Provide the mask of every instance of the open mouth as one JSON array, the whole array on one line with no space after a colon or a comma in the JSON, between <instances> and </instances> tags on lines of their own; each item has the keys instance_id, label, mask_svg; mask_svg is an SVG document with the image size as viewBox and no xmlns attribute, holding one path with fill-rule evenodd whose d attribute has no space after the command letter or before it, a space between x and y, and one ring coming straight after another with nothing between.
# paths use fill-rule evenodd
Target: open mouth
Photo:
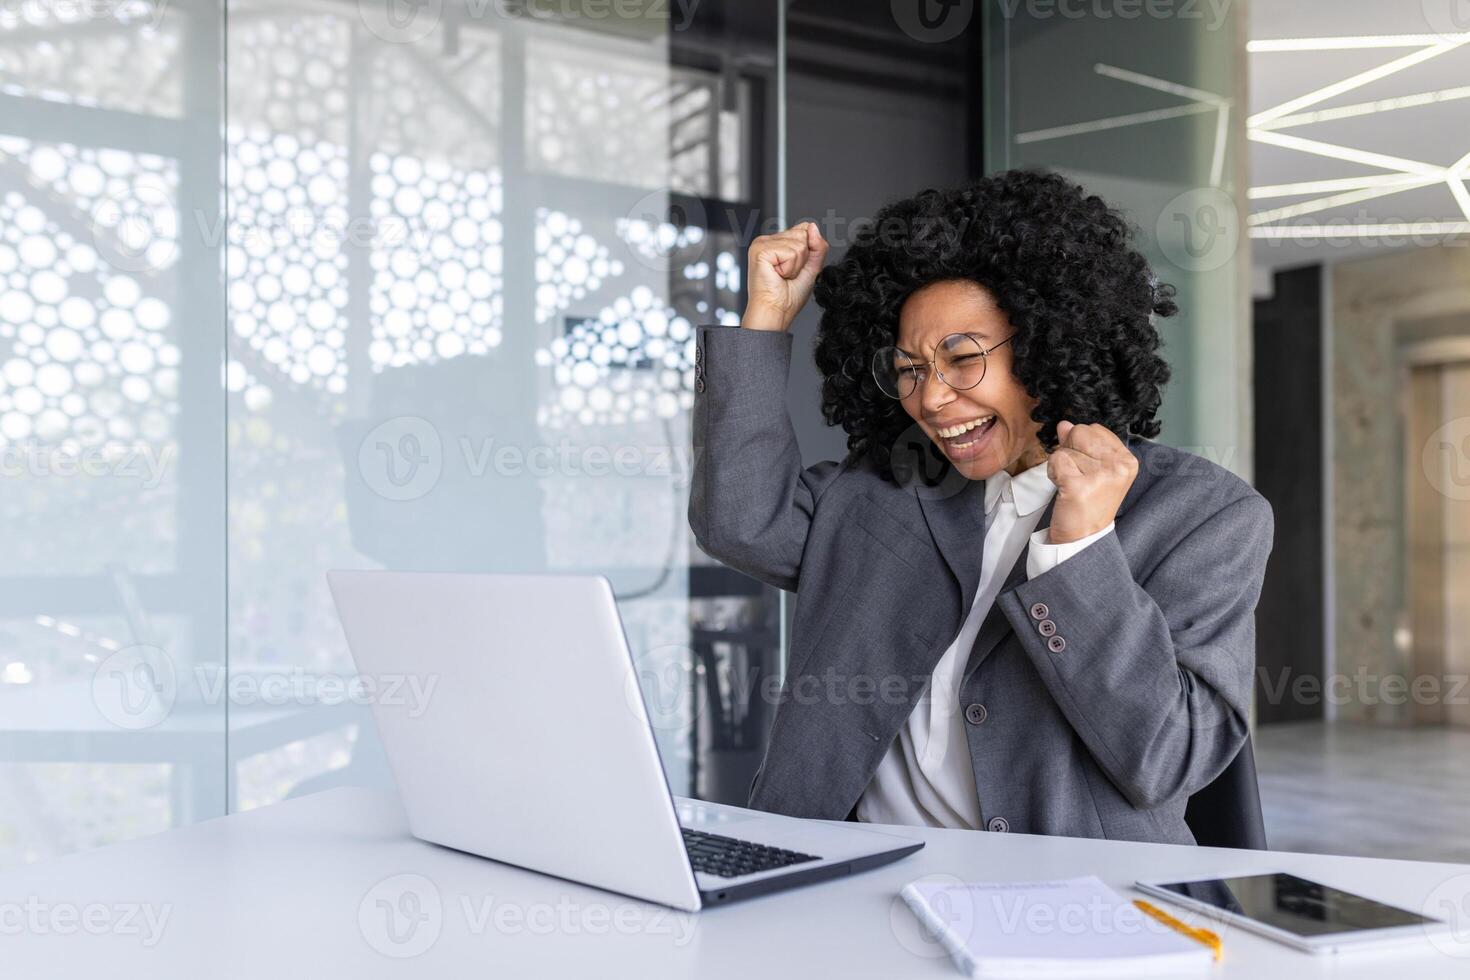
<instances>
[{"instance_id":1,"label":"open mouth","mask_svg":"<svg viewBox=\"0 0 1470 980\"><path fill-rule=\"evenodd\" d=\"M953 459L971 456L984 447L998 420L998 416L994 414L952 426L941 427L935 430L943 441L946 454Z\"/></svg>"}]
</instances>

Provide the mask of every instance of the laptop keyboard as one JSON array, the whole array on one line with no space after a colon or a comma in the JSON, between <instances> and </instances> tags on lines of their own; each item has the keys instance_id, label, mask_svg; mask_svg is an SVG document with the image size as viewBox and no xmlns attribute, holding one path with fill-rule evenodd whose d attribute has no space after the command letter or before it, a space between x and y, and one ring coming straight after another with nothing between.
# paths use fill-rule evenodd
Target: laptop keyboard
<instances>
[{"instance_id":1,"label":"laptop keyboard","mask_svg":"<svg viewBox=\"0 0 1470 980\"><path fill-rule=\"evenodd\" d=\"M722 877L735 877L821 859L815 856L681 827L685 845L694 870Z\"/></svg>"}]
</instances>

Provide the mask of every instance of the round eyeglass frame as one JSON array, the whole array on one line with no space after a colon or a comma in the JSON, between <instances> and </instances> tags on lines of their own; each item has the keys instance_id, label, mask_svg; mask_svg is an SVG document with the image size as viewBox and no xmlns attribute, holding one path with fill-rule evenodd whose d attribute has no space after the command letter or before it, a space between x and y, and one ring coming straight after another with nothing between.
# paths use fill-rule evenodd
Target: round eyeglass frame
<instances>
[{"instance_id":1,"label":"round eyeglass frame","mask_svg":"<svg viewBox=\"0 0 1470 980\"><path fill-rule=\"evenodd\" d=\"M988 369L988 355L1014 337L1014 333L988 348L984 348L973 335L955 332L941 339L935 350L946 349L953 338L959 338L974 345L982 360L982 366L979 376L973 383L961 386L954 383L939 369L936 358L925 361L918 361L893 345L887 345L875 350L870 371L879 389L885 396L901 401L913 395L920 387L920 382L913 382L910 390L902 394L896 394L886 388L880 370L885 352L890 352L889 363L895 355L908 361L909 367L932 366L936 376L947 385L956 390L970 390L982 383Z\"/></svg>"}]
</instances>

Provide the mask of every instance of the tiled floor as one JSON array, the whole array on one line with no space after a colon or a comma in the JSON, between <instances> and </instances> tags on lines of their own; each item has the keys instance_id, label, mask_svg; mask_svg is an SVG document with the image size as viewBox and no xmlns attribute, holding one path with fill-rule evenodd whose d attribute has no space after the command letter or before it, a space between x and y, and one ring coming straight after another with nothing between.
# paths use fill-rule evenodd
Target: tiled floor
<instances>
[{"instance_id":1,"label":"tiled floor","mask_svg":"<svg viewBox=\"0 0 1470 980\"><path fill-rule=\"evenodd\" d=\"M1255 734L1255 750L1269 843L1272 849L1470 863L1470 730L1449 728L1397 728L1306 722L1261 726Z\"/></svg>"}]
</instances>

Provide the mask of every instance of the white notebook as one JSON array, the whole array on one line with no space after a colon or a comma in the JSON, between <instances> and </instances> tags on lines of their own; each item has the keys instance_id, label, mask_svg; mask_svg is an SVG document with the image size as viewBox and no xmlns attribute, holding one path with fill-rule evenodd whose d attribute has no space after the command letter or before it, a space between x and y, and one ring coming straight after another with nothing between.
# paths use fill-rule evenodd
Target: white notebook
<instances>
[{"instance_id":1,"label":"white notebook","mask_svg":"<svg viewBox=\"0 0 1470 980\"><path fill-rule=\"evenodd\" d=\"M1214 959L1211 949L1144 914L1095 876L1060 881L960 884L918 881L906 885L900 893L923 926L947 949L961 971L971 977L1077 977L1175 975L1209 971Z\"/></svg>"}]
</instances>

